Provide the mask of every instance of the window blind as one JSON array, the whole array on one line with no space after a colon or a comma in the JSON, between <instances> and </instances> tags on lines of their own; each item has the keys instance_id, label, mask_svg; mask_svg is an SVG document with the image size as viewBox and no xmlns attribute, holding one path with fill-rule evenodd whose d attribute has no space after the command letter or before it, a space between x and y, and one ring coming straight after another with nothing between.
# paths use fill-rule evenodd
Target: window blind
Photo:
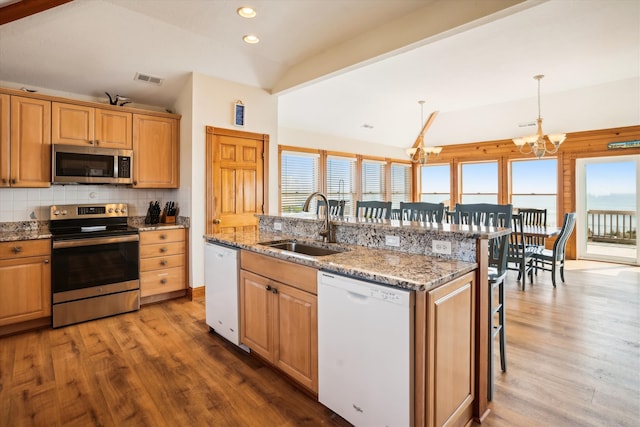
<instances>
[{"instance_id":1,"label":"window blind","mask_svg":"<svg viewBox=\"0 0 640 427\"><path fill-rule=\"evenodd\" d=\"M362 190L362 200L367 201L385 201L385 162L366 160L362 160L362 181L361 186Z\"/></svg>"},{"instance_id":2,"label":"window blind","mask_svg":"<svg viewBox=\"0 0 640 427\"><path fill-rule=\"evenodd\" d=\"M280 205L282 213L290 213L301 212L304 202L309 195L319 189L318 175L319 163L319 154L299 152L283 151L281 154L281 180L280 184L281 192ZM310 211L315 212L315 205L312 205Z\"/></svg>"},{"instance_id":3,"label":"window blind","mask_svg":"<svg viewBox=\"0 0 640 427\"><path fill-rule=\"evenodd\" d=\"M326 177L327 198L346 201L344 214L349 215L353 214L355 194L355 158L334 156L327 156Z\"/></svg>"},{"instance_id":4,"label":"window blind","mask_svg":"<svg viewBox=\"0 0 640 427\"><path fill-rule=\"evenodd\" d=\"M407 164L391 163L391 193L392 209L399 209L401 201L410 202L411 200L411 166Z\"/></svg>"}]
</instances>

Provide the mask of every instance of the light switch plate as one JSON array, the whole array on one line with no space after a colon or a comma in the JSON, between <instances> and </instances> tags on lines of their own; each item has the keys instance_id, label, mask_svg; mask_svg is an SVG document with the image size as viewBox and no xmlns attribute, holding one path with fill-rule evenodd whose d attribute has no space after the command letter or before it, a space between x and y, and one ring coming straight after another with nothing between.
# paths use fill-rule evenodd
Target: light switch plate
<instances>
[{"instance_id":1,"label":"light switch plate","mask_svg":"<svg viewBox=\"0 0 640 427\"><path fill-rule=\"evenodd\" d=\"M282 229L282 223L280 222L274 222L273 227L274 225L274 230L279 231L283 230Z\"/></svg>"},{"instance_id":2,"label":"light switch plate","mask_svg":"<svg viewBox=\"0 0 640 427\"><path fill-rule=\"evenodd\" d=\"M400 238L399 236L389 235L385 235L385 244L388 246L400 247Z\"/></svg>"},{"instance_id":3,"label":"light switch plate","mask_svg":"<svg viewBox=\"0 0 640 427\"><path fill-rule=\"evenodd\" d=\"M447 241L433 240L432 243L432 249L433 253L440 254L450 255L451 253L451 242Z\"/></svg>"}]
</instances>

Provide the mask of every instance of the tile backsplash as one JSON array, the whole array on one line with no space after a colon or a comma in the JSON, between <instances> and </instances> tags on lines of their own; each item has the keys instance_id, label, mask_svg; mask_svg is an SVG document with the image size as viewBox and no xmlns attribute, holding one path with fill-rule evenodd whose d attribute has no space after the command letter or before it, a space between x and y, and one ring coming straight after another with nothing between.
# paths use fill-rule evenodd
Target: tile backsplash
<instances>
[{"instance_id":1,"label":"tile backsplash","mask_svg":"<svg viewBox=\"0 0 640 427\"><path fill-rule=\"evenodd\" d=\"M188 201L178 199L179 191L174 189L134 189L122 186L106 185L53 185L48 188L18 188L0 189L0 222L6 222L49 219L49 206L56 204L84 204L114 202L129 203L129 216L145 216L150 201L158 201L163 208L166 201L175 201L179 208L179 215L189 215Z\"/></svg>"}]
</instances>

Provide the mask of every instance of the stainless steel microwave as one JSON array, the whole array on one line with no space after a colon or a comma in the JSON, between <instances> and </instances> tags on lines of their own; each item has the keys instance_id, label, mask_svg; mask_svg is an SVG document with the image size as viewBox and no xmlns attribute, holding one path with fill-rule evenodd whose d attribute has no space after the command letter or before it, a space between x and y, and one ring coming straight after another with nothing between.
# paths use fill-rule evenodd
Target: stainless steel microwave
<instances>
[{"instance_id":1,"label":"stainless steel microwave","mask_svg":"<svg viewBox=\"0 0 640 427\"><path fill-rule=\"evenodd\" d=\"M53 144L52 155L52 183L120 184L129 184L133 183L132 172L133 154L132 150Z\"/></svg>"}]
</instances>

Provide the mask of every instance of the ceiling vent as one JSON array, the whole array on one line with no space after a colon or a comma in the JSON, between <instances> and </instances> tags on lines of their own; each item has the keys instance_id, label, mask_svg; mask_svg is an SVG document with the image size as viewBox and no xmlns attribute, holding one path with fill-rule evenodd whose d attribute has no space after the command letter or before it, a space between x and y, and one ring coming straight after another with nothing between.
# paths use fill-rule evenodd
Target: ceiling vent
<instances>
[{"instance_id":1,"label":"ceiling vent","mask_svg":"<svg viewBox=\"0 0 640 427\"><path fill-rule=\"evenodd\" d=\"M134 77L134 81L139 81L151 84L158 86L162 85L164 79L145 74L140 73L136 73Z\"/></svg>"}]
</instances>

